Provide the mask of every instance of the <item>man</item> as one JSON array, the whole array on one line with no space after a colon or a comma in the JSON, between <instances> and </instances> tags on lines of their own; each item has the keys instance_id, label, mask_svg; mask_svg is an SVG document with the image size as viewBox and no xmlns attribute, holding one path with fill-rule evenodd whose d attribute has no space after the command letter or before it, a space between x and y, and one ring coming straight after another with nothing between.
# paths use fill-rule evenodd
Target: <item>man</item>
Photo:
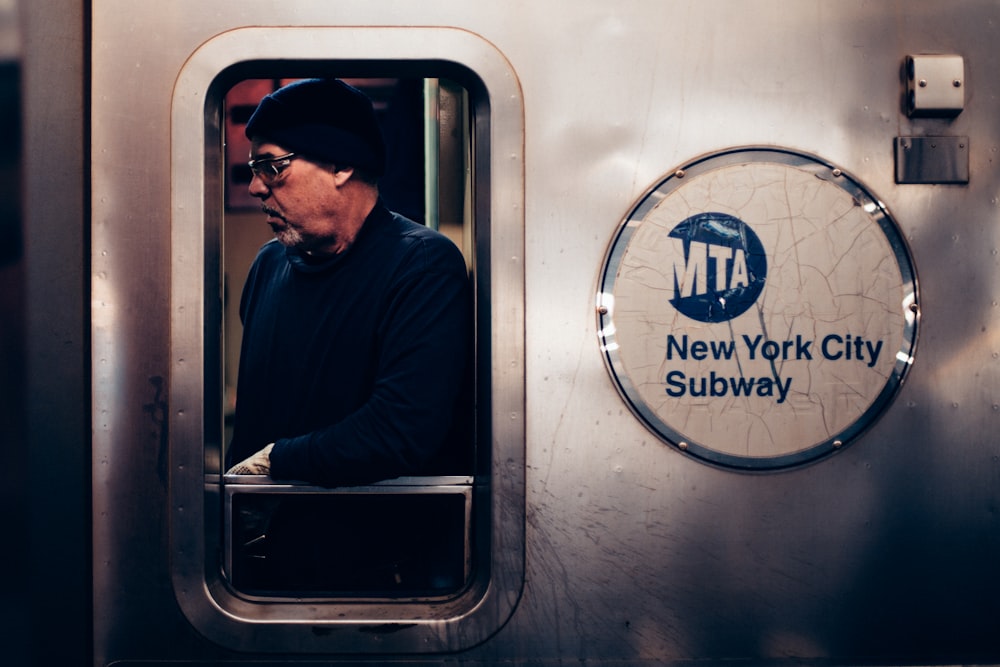
<instances>
[{"instance_id":1,"label":"man","mask_svg":"<svg viewBox=\"0 0 1000 667\"><path fill-rule=\"evenodd\" d=\"M252 145L250 194L260 199L275 239L261 247L245 283L240 308L243 330L233 437L226 459L239 462L229 474L263 474L331 486L364 483L405 475L466 472L447 467L459 448L472 448L455 425L468 415L458 404L467 397L472 324L470 287L464 260L456 247L443 236L386 209L380 198L376 180L385 168L385 149L370 100L361 92L337 79L311 79L292 83L263 98L245 128Z\"/></svg>"}]
</instances>

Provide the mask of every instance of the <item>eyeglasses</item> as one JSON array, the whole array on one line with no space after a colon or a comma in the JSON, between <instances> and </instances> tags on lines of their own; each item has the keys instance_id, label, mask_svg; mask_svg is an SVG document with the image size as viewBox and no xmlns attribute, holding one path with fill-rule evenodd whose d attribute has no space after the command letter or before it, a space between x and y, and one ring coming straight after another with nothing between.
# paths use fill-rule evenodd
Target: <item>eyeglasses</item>
<instances>
[{"instance_id":1,"label":"eyeglasses","mask_svg":"<svg viewBox=\"0 0 1000 667\"><path fill-rule=\"evenodd\" d=\"M292 160L302 157L295 153L289 153L280 156L258 159L249 161L248 165L253 175L259 177L264 184L269 186L279 181L285 171L290 165Z\"/></svg>"}]
</instances>

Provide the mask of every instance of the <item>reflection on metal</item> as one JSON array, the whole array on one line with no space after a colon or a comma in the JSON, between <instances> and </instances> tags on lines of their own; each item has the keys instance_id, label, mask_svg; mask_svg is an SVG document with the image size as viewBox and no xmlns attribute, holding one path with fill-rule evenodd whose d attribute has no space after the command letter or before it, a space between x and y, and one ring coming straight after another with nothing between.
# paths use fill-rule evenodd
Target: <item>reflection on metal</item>
<instances>
[{"instance_id":1,"label":"reflection on metal","mask_svg":"<svg viewBox=\"0 0 1000 667\"><path fill-rule=\"evenodd\" d=\"M604 0L511 3L283 0L21 2L31 26L24 81L31 131L25 134L26 245L31 269L32 412L32 476L60 479L33 491L41 541L32 598L61 647L83 636L82 654L45 665L462 665L845 665L996 664L1000 659L1000 514L1000 399L1000 226L997 222L1000 177L999 4L996 0L877 2L636 0L623 9ZM473 194L480 345L487 460L475 476L473 513L501 531L474 531L474 552L484 538L497 588L471 611L459 604L253 601L235 593L222 572L223 501L219 458L221 386L205 386L204 375L218 371L219 319L219 226L224 192L221 140L207 81L348 71L354 76L454 76L455 68L471 70L469 117L456 113L456 127L471 131ZM593 313L603 259L616 227L647 188L693 157L745 145L783 146L824 157L879 195L864 206L870 216L884 203L898 222L919 272L919 294L898 295L909 326L919 326L919 353L893 403L869 430L821 462L773 474L735 473L661 443L623 403L596 343L598 325L617 347L620 303L603 294L604 319ZM963 54L967 71L965 110L953 118L910 118L904 107L903 56L933 49ZM898 185L891 145L896 136L969 136L969 185ZM910 365L914 350L883 350L879 357ZM484 617L510 619L493 632ZM696 164L677 183L700 179Z\"/></svg>"},{"instance_id":2,"label":"reflection on metal","mask_svg":"<svg viewBox=\"0 0 1000 667\"><path fill-rule=\"evenodd\" d=\"M889 405L911 364L916 338L916 278L904 241L887 211L861 184L827 163L800 153L770 149L739 149L703 158L683 167L684 179L669 176L641 200L622 224L607 256L598 300L601 347L613 377L626 402L644 424L663 439L702 461L739 469L777 469L810 462L836 451L866 429Z\"/></svg>"},{"instance_id":3,"label":"reflection on metal","mask_svg":"<svg viewBox=\"0 0 1000 667\"><path fill-rule=\"evenodd\" d=\"M439 97L440 93L440 86L437 79L426 79L424 83L423 99L424 103L424 169L425 173L424 188L425 224L433 229L440 229L440 216L438 200L439 194L439 182L438 165L440 161Z\"/></svg>"},{"instance_id":4,"label":"reflection on metal","mask_svg":"<svg viewBox=\"0 0 1000 667\"><path fill-rule=\"evenodd\" d=\"M225 571L232 586L248 599L260 602L307 598L310 603L353 598L391 603L406 598L431 602L455 596L470 582L473 477L406 477L361 487L327 488L275 481L266 476L225 476L224 486Z\"/></svg>"},{"instance_id":5,"label":"reflection on metal","mask_svg":"<svg viewBox=\"0 0 1000 667\"><path fill-rule=\"evenodd\" d=\"M966 184L969 180L969 137L934 136L930 137L909 136L911 137L895 137L894 142L896 173L896 182L902 184Z\"/></svg>"}]
</instances>

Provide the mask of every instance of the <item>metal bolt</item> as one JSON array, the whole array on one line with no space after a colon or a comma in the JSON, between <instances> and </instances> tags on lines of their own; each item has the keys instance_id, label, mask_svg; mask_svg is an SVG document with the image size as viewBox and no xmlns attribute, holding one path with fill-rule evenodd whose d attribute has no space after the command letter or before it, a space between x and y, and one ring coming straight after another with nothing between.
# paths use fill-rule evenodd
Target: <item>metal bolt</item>
<instances>
[{"instance_id":1,"label":"metal bolt","mask_svg":"<svg viewBox=\"0 0 1000 667\"><path fill-rule=\"evenodd\" d=\"M836 169L833 169L832 173L834 177L840 177L842 174L842 170L838 168L834 168Z\"/></svg>"},{"instance_id":2,"label":"metal bolt","mask_svg":"<svg viewBox=\"0 0 1000 667\"><path fill-rule=\"evenodd\" d=\"M926 80L925 79L921 79L918 84L921 87L926 87L928 84Z\"/></svg>"},{"instance_id":3,"label":"metal bolt","mask_svg":"<svg viewBox=\"0 0 1000 667\"><path fill-rule=\"evenodd\" d=\"M687 442L682 441L678 443L678 447L682 450L687 450L689 446Z\"/></svg>"},{"instance_id":4,"label":"metal bolt","mask_svg":"<svg viewBox=\"0 0 1000 667\"><path fill-rule=\"evenodd\" d=\"M679 169L675 171L675 177L680 178L684 178L685 174L686 174L685 170L681 169Z\"/></svg>"},{"instance_id":5,"label":"metal bolt","mask_svg":"<svg viewBox=\"0 0 1000 667\"><path fill-rule=\"evenodd\" d=\"M838 448L842 446L843 442L840 440L836 440L832 442L833 446L833 447Z\"/></svg>"},{"instance_id":6,"label":"metal bolt","mask_svg":"<svg viewBox=\"0 0 1000 667\"><path fill-rule=\"evenodd\" d=\"M910 311L916 313L918 310L918 305L915 303L911 303L909 306Z\"/></svg>"},{"instance_id":7,"label":"metal bolt","mask_svg":"<svg viewBox=\"0 0 1000 667\"><path fill-rule=\"evenodd\" d=\"M602 305L598 309L599 314L604 315L608 314L608 309L607 307Z\"/></svg>"},{"instance_id":8,"label":"metal bolt","mask_svg":"<svg viewBox=\"0 0 1000 667\"><path fill-rule=\"evenodd\" d=\"M957 79L953 80L953 86L957 88L962 86L962 84L961 80Z\"/></svg>"}]
</instances>

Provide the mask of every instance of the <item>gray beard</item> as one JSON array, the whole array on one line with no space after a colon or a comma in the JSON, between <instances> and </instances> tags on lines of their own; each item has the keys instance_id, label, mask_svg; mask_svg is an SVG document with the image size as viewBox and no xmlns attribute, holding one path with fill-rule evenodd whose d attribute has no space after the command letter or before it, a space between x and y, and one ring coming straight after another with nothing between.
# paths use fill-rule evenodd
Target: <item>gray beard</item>
<instances>
[{"instance_id":1,"label":"gray beard","mask_svg":"<svg viewBox=\"0 0 1000 667\"><path fill-rule=\"evenodd\" d=\"M303 237L298 230L287 226L285 229L275 233L275 237L280 243L286 247L301 247L304 241Z\"/></svg>"}]
</instances>

